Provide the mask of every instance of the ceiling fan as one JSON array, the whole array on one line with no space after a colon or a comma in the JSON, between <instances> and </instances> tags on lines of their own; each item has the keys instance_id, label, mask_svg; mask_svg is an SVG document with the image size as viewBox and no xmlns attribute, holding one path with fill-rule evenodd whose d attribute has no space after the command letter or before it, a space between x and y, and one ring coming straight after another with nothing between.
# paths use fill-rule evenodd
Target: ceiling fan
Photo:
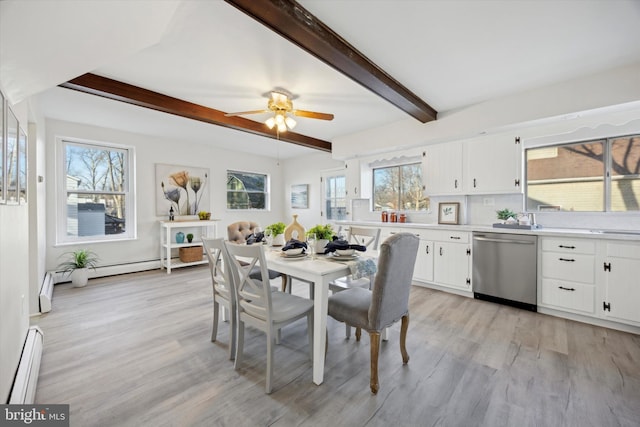
<instances>
[{"instance_id":1,"label":"ceiling fan","mask_svg":"<svg viewBox=\"0 0 640 427\"><path fill-rule=\"evenodd\" d=\"M237 112L233 113L226 113L225 117L256 114L274 112L273 116L268 118L264 123L271 129L277 127L278 132L284 132L288 130L292 130L297 124L295 120L289 115L324 120L333 120L334 116L333 114L324 113L302 110L293 109L292 96L284 91L275 90L270 92L270 100L269 98L267 109Z\"/></svg>"}]
</instances>

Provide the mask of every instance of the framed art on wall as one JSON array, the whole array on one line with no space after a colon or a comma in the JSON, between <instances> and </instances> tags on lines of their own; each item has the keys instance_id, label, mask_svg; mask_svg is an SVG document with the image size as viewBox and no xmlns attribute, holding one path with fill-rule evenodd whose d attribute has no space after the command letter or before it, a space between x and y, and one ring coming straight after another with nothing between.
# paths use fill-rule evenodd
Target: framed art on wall
<instances>
[{"instance_id":1,"label":"framed art on wall","mask_svg":"<svg viewBox=\"0 0 640 427\"><path fill-rule=\"evenodd\" d=\"M459 209L460 203L456 202L446 202L442 203L439 203L438 214L438 224L451 224L455 225L459 224Z\"/></svg>"},{"instance_id":2,"label":"framed art on wall","mask_svg":"<svg viewBox=\"0 0 640 427\"><path fill-rule=\"evenodd\" d=\"M168 216L172 207L175 216L197 215L199 211L205 211L210 212L209 191L208 185L209 173L209 169L196 167L161 164L156 164L156 216Z\"/></svg>"},{"instance_id":3,"label":"framed art on wall","mask_svg":"<svg viewBox=\"0 0 640 427\"><path fill-rule=\"evenodd\" d=\"M209 169L189 166L168 165L156 163L156 216L168 216L172 207L175 216L188 215L196 215L201 211L205 211L210 212L209 205Z\"/></svg>"},{"instance_id":4,"label":"framed art on wall","mask_svg":"<svg viewBox=\"0 0 640 427\"><path fill-rule=\"evenodd\" d=\"M308 208L308 184L300 184L296 185L291 185L291 208L299 208L304 209Z\"/></svg>"}]
</instances>

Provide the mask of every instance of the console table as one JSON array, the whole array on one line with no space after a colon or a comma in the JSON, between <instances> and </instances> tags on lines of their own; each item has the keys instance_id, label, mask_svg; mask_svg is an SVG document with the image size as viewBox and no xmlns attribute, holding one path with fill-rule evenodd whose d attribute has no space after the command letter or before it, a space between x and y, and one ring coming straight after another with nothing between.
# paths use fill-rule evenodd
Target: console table
<instances>
[{"instance_id":1,"label":"console table","mask_svg":"<svg viewBox=\"0 0 640 427\"><path fill-rule=\"evenodd\" d=\"M167 269L167 274L171 274L171 268L175 268L208 263L206 256L202 260L191 262L182 262L179 258L172 256L172 250L184 247L202 246L201 236L215 238L217 235L217 225L218 219L212 220L192 220L160 221L160 256L161 268ZM178 231L182 231L185 235L190 232L195 236L192 242L177 243L175 239L175 235Z\"/></svg>"}]
</instances>

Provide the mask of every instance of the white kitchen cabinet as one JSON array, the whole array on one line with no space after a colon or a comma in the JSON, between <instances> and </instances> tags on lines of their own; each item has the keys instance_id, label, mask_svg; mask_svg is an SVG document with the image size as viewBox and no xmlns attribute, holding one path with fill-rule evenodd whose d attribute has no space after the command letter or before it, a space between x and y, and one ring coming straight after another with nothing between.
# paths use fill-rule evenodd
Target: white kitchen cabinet
<instances>
[{"instance_id":1,"label":"white kitchen cabinet","mask_svg":"<svg viewBox=\"0 0 640 427\"><path fill-rule=\"evenodd\" d=\"M202 260L191 262L182 262L180 259L173 256L173 252L177 253L180 248L187 247L202 246L201 236L216 238L217 232L217 220L194 220L192 221L160 221L160 258L161 268L166 268L168 274L170 274L172 268L176 268L207 263L207 259L203 256ZM186 241L186 236L184 243L177 243L174 236L181 230L185 235L189 233L194 234L194 240L190 243Z\"/></svg>"},{"instance_id":2,"label":"white kitchen cabinet","mask_svg":"<svg viewBox=\"0 0 640 427\"><path fill-rule=\"evenodd\" d=\"M485 194L518 193L522 192L521 177L522 150L519 138L509 135L493 135L464 141L464 169L465 173L464 190L465 194Z\"/></svg>"},{"instance_id":3,"label":"white kitchen cabinet","mask_svg":"<svg viewBox=\"0 0 640 427\"><path fill-rule=\"evenodd\" d=\"M462 160L463 152L463 145L461 141L452 141L452 142L430 145L426 147L423 153L422 170L425 196L460 194L463 190L463 164Z\"/></svg>"},{"instance_id":4,"label":"white kitchen cabinet","mask_svg":"<svg viewBox=\"0 0 640 427\"><path fill-rule=\"evenodd\" d=\"M540 281L541 288L539 305L561 310L590 315L595 315L596 289L596 241L588 239L550 238L542 238L541 265L542 277Z\"/></svg>"},{"instance_id":5,"label":"white kitchen cabinet","mask_svg":"<svg viewBox=\"0 0 640 427\"><path fill-rule=\"evenodd\" d=\"M617 321L640 325L640 244L624 242L605 242L605 260L602 266L604 273L604 300L601 307L603 317Z\"/></svg>"},{"instance_id":6,"label":"white kitchen cabinet","mask_svg":"<svg viewBox=\"0 0 640 427\"><path fill-rule=\"evenodd\" d=\"M414 269L414 274L413 278L418 281L433 282L434 262L434 242L430 240L423 240L422 237L419 241L419 246Z\"/></svg>"},{"instance_id":7,"label":"white kitchen cabinet","mask_svg":"<svg viewBox=\"0 0 640 427\"><path fill-rule=\"evenodd\" d=\"M471 282L471 248L469 240L469 233L465 232L449 231L435 231L430 233L430 237L434 238L434 251L433 282L438 285L469 291L472 291Z\"/></svg>"}]
</instances>

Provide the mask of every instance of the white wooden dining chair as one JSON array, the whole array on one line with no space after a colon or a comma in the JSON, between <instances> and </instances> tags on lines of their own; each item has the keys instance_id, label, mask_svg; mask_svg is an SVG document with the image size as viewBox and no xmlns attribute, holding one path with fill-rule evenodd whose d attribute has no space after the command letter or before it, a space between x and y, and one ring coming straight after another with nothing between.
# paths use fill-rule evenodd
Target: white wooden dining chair
<instances>
[{"instance_id":1,"label":"white wooden dining chair","mask_svg":"<svg viewBox=\"0 0 640 427\"><path fill-rule=\"evenodd\" d=\"M201 238L209 264L211 274L213 294L213 321L211 341L215 342L217 338L217 334L220 315L220 304L226 309L229 325L229 359L233 360L235 357L236 343L236 302L233 278L230 267L230 258L223 238L209 238L202 236Z\"/></svg>"},{"instance_id":2,"label":"white wooden dining chair","mask_svg":"<svg viewBox=\"0 0 640 427\"><path fill-rule=\"evenodd\" d=\"M283 292L272 292L264 249L263 245L242 245L226 244L231 259L232 273L234 278L237 313L237 331L235 365L235 370L239 369L242 359L243 352L245 323L264 332L267 336L267 355L266 384L265 389L267 394L271 393L273 380L274 348L281 328L303 317L307 317L307 330L309 341L310 358L313 359L313 301ZM254 277L251 273L254 268L259 268L261 273L260 278ZM241 261L247 262L247 265L242 265Z\"/></svg>"}]
</instances>

